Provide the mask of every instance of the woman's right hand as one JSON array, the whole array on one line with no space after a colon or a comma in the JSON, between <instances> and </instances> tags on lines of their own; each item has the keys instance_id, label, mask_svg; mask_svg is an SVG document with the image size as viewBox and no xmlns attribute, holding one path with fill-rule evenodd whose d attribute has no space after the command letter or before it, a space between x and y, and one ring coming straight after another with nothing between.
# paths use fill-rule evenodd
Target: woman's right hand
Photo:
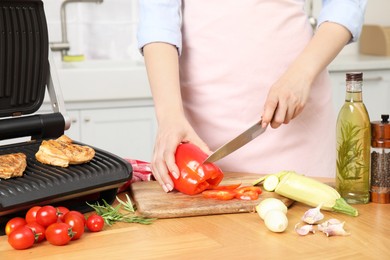
<instances>
[{"instance_id":1,"label":"woman's right hand","mask_svg":"<svg viewBox=\"0 0 390 260\"><path fill-rule=\"evenodd\" d=\"M159 123L159 126L152 158L151 167L153 175L162 187L165 192L173 191L174 185L169 173L170 171L172 175L176 179L180 177L180 172L175 162L175 154L177 147L180 143L184 143L188 142L196 145L206 153L210 154L211 152L207 145L203 142L186 119L184 118L173 118Z\"/></svg>"}]
</instances>

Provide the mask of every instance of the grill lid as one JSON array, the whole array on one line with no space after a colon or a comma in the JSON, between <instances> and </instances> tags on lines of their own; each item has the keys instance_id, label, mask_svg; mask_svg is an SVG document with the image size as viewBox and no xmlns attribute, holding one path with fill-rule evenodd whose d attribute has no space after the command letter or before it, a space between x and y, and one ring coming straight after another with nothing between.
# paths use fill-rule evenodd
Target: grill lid
<instances>
[{"instance_id":1,"label":"grill lid","mask_svg":"<svg viewBox=\"0 0 390 260\"><path fill-rule=\"evenodd\" d=\"M0 0L0 31L1 35L0 40L0 117L28 114L32 113L38 110L44 100L45 88L47 80L49 68L48 59L48 36L46 20L42 1L32 0L16 0L8 1Z\"/></svg>"}]
</instances>

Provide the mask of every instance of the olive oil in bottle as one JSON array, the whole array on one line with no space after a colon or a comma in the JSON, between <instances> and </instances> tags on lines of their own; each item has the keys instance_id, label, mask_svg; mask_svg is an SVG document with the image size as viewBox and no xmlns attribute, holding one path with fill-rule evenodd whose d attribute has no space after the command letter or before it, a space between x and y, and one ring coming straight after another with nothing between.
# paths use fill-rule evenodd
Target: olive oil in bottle
<instances>
[{"instance_id":1,"label":"olive oil in bottle","mask_svg":"<svg viewBox=\"0 0 390 260\"><path fill-rule=\"evenodd\" d=\"M365 106L362 99L362 93L363 77L362 73L346 73L346 91L345 102L340 111L337 119L336 132L337 145L336 172L336 189L347 202L353 204L368 203L370 198L369 192L370 186L370 140L371 136L370 131L370 120Z\"/></svg>"}]
</instances>

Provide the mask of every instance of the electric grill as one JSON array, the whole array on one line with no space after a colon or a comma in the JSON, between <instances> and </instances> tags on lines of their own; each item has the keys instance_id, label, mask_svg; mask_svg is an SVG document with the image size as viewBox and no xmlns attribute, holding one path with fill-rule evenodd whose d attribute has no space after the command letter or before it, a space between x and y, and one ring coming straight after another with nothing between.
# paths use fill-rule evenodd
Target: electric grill
<instances>
[{"instance_id":1,"label":"electric grill","mask_svg":"<svg viewBox=\"0 0 390 260\"><path fill-rule=\"evenodd\" d=\"M22 177L7 179L0 179L0 225L12 216L25 213L27 209L35 205L60 204L84 212L92 210L85 202L93 203L104 200L111 204L116 197L117 188L132 177L132 168L129 163L113 154L95 147L95 156L90 162L65 168L42 164L35 159L35 154L38 150L42 140L59 138L70 126L70 121L67 116L55 69L53 60L49 52L47 27L43 4L42 0L0 0L0 140L21 140L14 138L27 137L28 141L16 142L0 146L0 154L5 154L21 152L27 155L27 167ZM50 97L53 113L37 113L44 99L46 88Z\"/></svg>"}]
</instances>

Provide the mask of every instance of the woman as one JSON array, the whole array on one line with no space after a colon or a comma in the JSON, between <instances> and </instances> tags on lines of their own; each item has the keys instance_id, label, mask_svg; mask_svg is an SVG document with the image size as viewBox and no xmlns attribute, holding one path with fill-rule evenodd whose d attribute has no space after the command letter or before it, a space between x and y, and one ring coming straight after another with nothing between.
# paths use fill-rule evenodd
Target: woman
<instances>
[{"instance_id":1,"label":"woman","mask_svg":"<svg viewBox=\"0 0 390 260\"><path fill-rule=\"evenodd\" d=\"M314 35L304 10L304 0L254 0L248 1L226 0L139 0L140 18L138 33L139 46L144 55L159 127L152 162L153 175L167 193L173 189L173 183L167 172L178 178L179 172L175 163L174 154L178 144L191 141L208 154L262 118L263 126L271 125L262 135L216 163L225 171L263 173L273 173L283 170L292 170L311 176L335 176L335 119L332 107L330 80L326 68L347 43L358 40L363 20L366 0L324 0L322 10L318 20L318 27Z\"/></svg>"}]
</instances>

